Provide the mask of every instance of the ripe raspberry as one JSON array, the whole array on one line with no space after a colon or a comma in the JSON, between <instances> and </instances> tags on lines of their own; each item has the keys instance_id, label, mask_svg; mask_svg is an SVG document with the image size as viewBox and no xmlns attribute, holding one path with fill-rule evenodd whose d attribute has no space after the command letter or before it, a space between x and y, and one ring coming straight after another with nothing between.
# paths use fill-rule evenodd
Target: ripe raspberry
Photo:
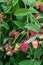
<instances>
[{"instance_id":1,"label":"ripe raspberry","mask_svg":"<svg viewBox=\"0 0 43 65\"><path fill-rule=\"evenodd\" d=\"M43 12L43 5L40 5L40 11Z\"/></svg>"},{"instance_id":2,"label":"ripe raspberry","mask_svg":"<svg viewBox=\"0 0 43 65\"><path fill-rule=\"evenodd\" d=\"M10 32L9 35L11 38L15 38L15 34L12 32Z\"/></svg>"},{"instance_id":3,"label":"ripe raspberry","mask_svg":"<svg viewBox=\"0 0 43 65\"><path fill-rule=\"evenodd\" d=\"M17 38L19 34L17 32L15 35L15 38Z\"/></svg>"},{"instance_id":4,"label":"ripe raspberry","mask_svg":"<svg viewBox=\"0 0 43 65\"><path fill-rule=\"evenodd\" d=\"M34 14L35 18L40 18L40 14L35 14L35 16Z\"/></svg>"},{"instance_id":5,"label":"ripe raspberry","mask_svg":"<svg viewBox=\"0 0 43 65\"><path fill-rule=\"evenodd\" d=\"M28 43L27 42L23 42L21 48L23 52L26 52L28 48Z\"/></svg>"},{"instance_id":6,"label":"ripe raspberry","mask_svg":"<svg viewBox=\"0 0 43 65\"><path fill-rule=\"evenodd\" d=\"M16 53L17 52L14 48L12 51L12 53Z\"/></svg>"},{"instance_id":7,"label":"ripe raspberry","mask_svg":"<svg viewBox=\"0 0 43 65\"><path fill-rule=\"evenodd\" d=\"M32 30L29 31L30 35L30 36L34 36L36 33Z\"/></svg>"}]
</instances>

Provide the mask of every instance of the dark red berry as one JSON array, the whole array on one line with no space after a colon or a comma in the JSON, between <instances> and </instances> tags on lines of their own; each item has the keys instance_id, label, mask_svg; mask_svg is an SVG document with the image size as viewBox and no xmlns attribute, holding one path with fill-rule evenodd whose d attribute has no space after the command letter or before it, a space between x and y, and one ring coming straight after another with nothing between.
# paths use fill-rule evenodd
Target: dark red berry
<instances>
[{"instance_id":1,"label":"dark red berry","mask_svg":"<svg viewBox=\"0 0 43 65\"><path fill-rule=\"evenodd\" d=\"M34 36L36 33L32 30L29 31L29 32L31 36Z\"/></svg>"},{"instance_id":2,"label":"dark red berry","mask_svg":"<svg viewBox=\"0 0 43 65\"><path fill-rule=\"evenodd\" d=\"M11 38L15 38L15 34L12 32L10 32L9 35Z\"/></svg>"},{"instance_id":3,"label":"dark red berry","mask_svg":"<svg viewBox=\"0 0 43 65\"><path fill-rule=\"evenodd\" d=\"M36 19L38 17L39 19L40 15L41 14L36 14L34 15Z\"/></svg>"},{"instance_id":4,"label":"dark red berry","mask_svg":"<svg viewBox=\"0 0 43 65\"><path fill-rule=\"evenodd\" d=\"M40 5L40 11L43 12L43 5Z\"/></svg>"}]
</instances>

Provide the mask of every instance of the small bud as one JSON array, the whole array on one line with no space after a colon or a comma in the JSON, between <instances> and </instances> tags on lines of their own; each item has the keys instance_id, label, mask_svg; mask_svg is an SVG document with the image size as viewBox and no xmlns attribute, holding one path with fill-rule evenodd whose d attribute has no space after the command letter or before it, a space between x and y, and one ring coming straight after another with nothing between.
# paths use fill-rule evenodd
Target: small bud
<instances>
[{"instance_id":1,"label":"small bud","mask_svg":"<svg viewBox=\"0 0 43 65\"><path fill-rule=\"evenodd\" d=\"M37 1L35 5L36 9L39 9L39 5Z\"/></svg>"}]
</instances>

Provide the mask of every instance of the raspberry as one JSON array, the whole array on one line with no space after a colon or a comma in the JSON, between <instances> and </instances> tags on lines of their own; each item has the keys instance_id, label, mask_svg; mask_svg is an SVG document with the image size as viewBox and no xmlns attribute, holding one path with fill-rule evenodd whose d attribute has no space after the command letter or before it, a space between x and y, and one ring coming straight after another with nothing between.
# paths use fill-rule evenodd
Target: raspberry
<instances>
[{"instance_id":1,"label":"raspberry","mask_svg":"<svg viewBox=\"0 0 43 65\"><path fill-rule=\"evenodd\" d=\"M16 50L14 49L13 48L12 53L16 53Z\"/></svg>"},{"instance_id":2,"label":"raspberry","mask_svg":"<svg viewBox=\"0 0 43 65\"><path fill-rule=\"evenodd\" d=\"M33 47L36 49L39 47L39 44L37 40L36 40L32 42Z\"/></svg>"},{"instance_id":3,"label":"raspberry","mask_svg":"<svg viewBox=\"0 0 43 65\"><path fill-rule=\"evenodd\" d=\"M39 18L41 16L38 14L33 15L36 17L34 18Z\"/></svg>"},{"instance_id":4,"label":"raspberry","mask_svg":"<svg viewBox=\"0 0 43 65\"><path fill-rule=\"evenodd\" d=\"M23 42L21 48L23 52L26 52L28 48L28 43L27 42Z\"/></svg>"},{"instance_id":5,"label":"raspberry","mask_svg":"<svg viewBox=\"0 0 43 65\"><path fill-rule=\"evenodd\" d=\"M34 36L36 33L32 30L29 31L30 35L30 36Z\"/></svg>"},{"instance_id":6,"label":"raspberry","mask_svg":"<svg viewBox=\"0 0 43 65\"><path fill-rule=\"evenodd\" d=\"M40 11L43 12L43 5L40 5Z\"/></svg>"},{"instance_id":7,"label":"raspberry","mask_svg":"<svg viewBox=\"0 0 43 65\"><path fill-rule=\"evenodd\" d=\"M15 38L15 34L11 32L10 31L9 35L11 38Z\"/></svg>"},{"instance_id":8,"label":"raspberry","mask_svg":"<svg viewBox=\"0 0 43 65\"><path fill-rule=\"evenodd\" d=\"M0 12L0 18L4 17L3 16Z\"/></svg>"},{"instance_id":9,"label":"raspberry","mask_svg":"<svg viewBox=\"0 0 43 65\"><path fill-rule=\"evenodd\" d=\"M7 43L4 47L5 47L5 50L7 48L8 50L9 46Z\"/></svg>"},{"instance_id":10,"label":"raspberry","mask_svg":"<svg viewBox=\"0 0 43 65\"><path fill-rule=\"evenodd\" d=\"M18 37L18 33L16 33L15 36L16 39Z\"/></svg>"}]
</instances>

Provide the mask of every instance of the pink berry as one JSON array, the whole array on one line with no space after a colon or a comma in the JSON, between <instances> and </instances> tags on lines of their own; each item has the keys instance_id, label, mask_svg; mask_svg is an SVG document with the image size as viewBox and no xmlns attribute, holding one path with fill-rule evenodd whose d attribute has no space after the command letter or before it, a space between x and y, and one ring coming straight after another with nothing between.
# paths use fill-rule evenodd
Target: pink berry
<instances>
[{"instance_id":1,"label":"pink berry","mask_svg":"<svg viewBox=\"0 0 43 65\"><path fill-rule=\"evenodd\" d=\"M29 32L31 36L34 36L36 33L32 30L29 31Z\"/></svg>"},{"instance_id":2,"label":"pink berry","mask_svg":"<svg viewBox=\"0 0 43 65\"><path fill-rule=\"evenodd\" d=\"M9 47L9 45L7 44L3 47L6 49L10 48Z\"/></svg>"},{"instance_id":3,"label":"pink berry","mask_svg":"<svg viewBox=\"0 0 43 65\"><path fill-rule=\"evenodd\" d=\"M15 36L16 39L18 37L18 33L16 33Z\"/></svg>"},{"instance_id":4,"label":"pink berry","mask_svg":"<svg viewBox=\"0 0 43 65\"><path fill-rule=\"evenodd\" d=\"M35 14L35 16L34 14L35 18L39 18L40 16L40 14Z\"/></svg>"},{"instance_id":5,"label":"pink berry","mask_svg":"<svg viewBox=\"0 0 43 65\"><path fill-rule=\"evenodd\" d=\"M0 12L0 18L4 17L3 16Z\"/></svg>"},{"instance_id":6,"label":"pink berry","mask_svg":"<svg viewBox=\"0 0 43 65\"><path fill-rule=\"evenodd\" d=\"M13 48L12 53L16 53L16 50L14 49Z\"/></svg>"},{"instance_id":7,"label":"pink berry","mask_svg":"<svg viewBox=\"0 0 43 65\"><path fill-rule=\"evenodd\" d=\"M43 12L43 5L40 5L40 11Z\"/></svg>"},{"instance_id":8,"label":"pink berry","mask_svg":"<svg viewBox=\"0 0 43 65\"><path fill-rule=\"evenodd\" d=\"M26 52L28 48L28 43L27 42L23 42L21 48L23 52Z\"/></svg>"}]
</instances>

